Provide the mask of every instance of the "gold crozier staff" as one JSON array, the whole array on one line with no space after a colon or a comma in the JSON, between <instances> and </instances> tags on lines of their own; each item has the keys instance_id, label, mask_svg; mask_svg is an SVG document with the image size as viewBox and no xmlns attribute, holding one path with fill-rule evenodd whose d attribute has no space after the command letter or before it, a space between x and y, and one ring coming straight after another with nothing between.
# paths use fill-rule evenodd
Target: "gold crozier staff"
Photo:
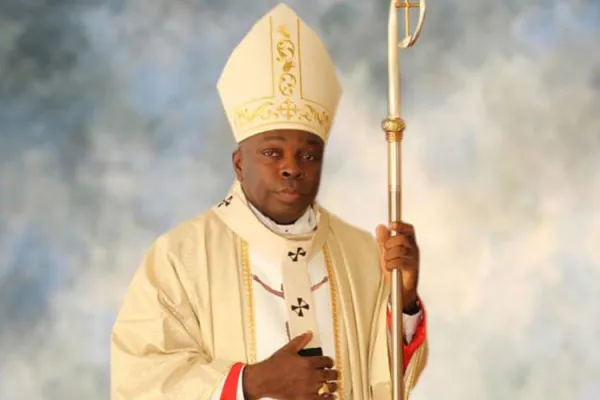
<instances>
[{"instance_id":1,"label":"gold crozier staff","mask_svg":"<svg viewBox=\"0 0 600 400\"><path fill-rule=\"evenodd\" d=\"M401 142L406 122L400 117L401 103L400 98L401 82L399 69L398 48L408 48L414 45L420 34L426 13L426 0L421 0L417 3L407 1L391 0L388 27L388 117L382 122L382 127L385 132L388 145L388 216L390 223L402 220L401 211L402 192L401 187ZM392 364L392 382L393 400L408 399L410 387L405 390L403 364L403 324L402 312L403 308L402 275L398 270L392 270L392 292L391 296L392 310L392 338L391 342ZM419 8L419 17L414 34L410 34L410 8ZM404 10L404 37L399 39L398 13L400 8Z\"/></svg>"}]
</instances>

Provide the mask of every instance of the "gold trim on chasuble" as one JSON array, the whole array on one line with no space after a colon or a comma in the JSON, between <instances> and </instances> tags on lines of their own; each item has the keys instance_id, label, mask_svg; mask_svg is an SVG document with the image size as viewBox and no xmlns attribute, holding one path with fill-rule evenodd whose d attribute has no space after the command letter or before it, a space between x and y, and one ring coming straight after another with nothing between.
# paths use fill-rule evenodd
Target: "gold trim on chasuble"
<instances>
[{"instance_id":1,"label":"gold trim on chasuble","mask_svg":"<svg viewBox=\"0 0 600 400\"><path fill-rule=\"evenodd\" d=\"M273 79L270 96L254 99L236 106L233 110L233 123L237 129L244 130L249 124L253 127L262 127L274 122L288 121L309 127L317 124L327 136L332 122L331 112L323 105L315 101L304 98L302 91L302 70L300 48L300 20L296 19L296 45L288 28L282 24L277 27L278 40L274 47L273 43L275 34L273 27L273 20L271 16L269 20L270 32L271 72ZM275 72L275 61L278 65L278 73ZM254 124L258 118L262 123ZM297 87L298 93L294 94Z\"/></svg>"},{"instance_id":2,"label":"gold trim on chasuble","mask_svg":"<svg viewBox=\"0 0 600 400\"><path fill-rule=\"evenodd\" d=\"M407 398L410 393L416 385L416 380L419 374L424 370L426 363L427 344L424 343L420 345L412 356L406 371L405 384L405 397Z\"/></svg>"},{"instance_id":3,"label":"gold trim on chasuble","mask_svg":"<svg viewBox=\"0 0 600 400\"><path fill-rule=\"evenodd\" d=\"M249 338L249 342L247 345L249 349L248 361L251 365L257 362L256 337L254 311L254 297L253 293L251 264L250 264L248 244L243 239L241 242L241 254L244 283L244 288L246 300L245 315L246 316L245 320L248 321Z\"/></svg>"},{"instance_id":4,"label":"gold trim on chasuble","mask_svg":"<svg viewBox=\"0 0 600 400\"><path fill-rule=\"evenodd\" d=\"M324 259L326 266L330 284L330 291L332 314L334 333L335 352L336 354L335 366L339 373L337 383L338 385L337 398L343 400L344 398L343 373L343 363L341 347L337 301L337 286L334 275L333 266L327 246L325 245L322 250Z\"/></svg>"},{"instance_id":5,"label":"gold trim on chasuble","mask_svg":"<svg viewBox=\"0 0 600 400\"><path fill-rule=\"evenodd\" d=\"M328 275L330 286L331 309L333 322L335 353L335 366L339 373L337 383L338 387L337 398L343 400L344 398L343 373L342 368L343 364L341 346L337 300L337 285L335 280L332 262L326 245L322 249ZM246 320L249 321L249 332L250 336L249 351L249 363L257 363L256 336L254 310L253 281L252 276L252 271L249 254L249 246L247 242L242 239L241 244L242 265L246 298L247 299L245 311L246 315Z\"/></svg>"}]
</instances>

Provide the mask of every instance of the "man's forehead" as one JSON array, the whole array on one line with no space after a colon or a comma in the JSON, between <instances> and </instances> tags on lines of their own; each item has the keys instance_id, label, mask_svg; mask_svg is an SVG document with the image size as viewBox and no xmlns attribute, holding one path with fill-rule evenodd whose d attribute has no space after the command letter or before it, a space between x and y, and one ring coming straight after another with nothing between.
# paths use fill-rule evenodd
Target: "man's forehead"
<instances>
[{"instance_id":1,"label":"man's forehead","mask_svg":"<svg viewBox=\"0 0 600 400\"><path fill-rule=\"evenodd\" d=\"M300 142L310 144L318 145L322 145L323 143L322 139L318 136L310 132L300 130L290 129L278 129L280 130L275 130L263 132L255 135L255 140L262 142L274 141L291 142Z\"/></svg>"}]
</instances>

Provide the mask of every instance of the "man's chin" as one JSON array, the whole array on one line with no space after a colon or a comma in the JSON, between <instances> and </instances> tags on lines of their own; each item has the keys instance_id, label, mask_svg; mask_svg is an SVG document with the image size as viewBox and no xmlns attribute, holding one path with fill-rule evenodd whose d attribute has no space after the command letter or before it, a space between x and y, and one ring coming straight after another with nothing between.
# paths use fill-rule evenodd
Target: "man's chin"
<instances>
[{"instance_id":1,"label":"man's chin","mask_svg":"<svg viewBox=\"0 0 600 400\"><path fill-rule=\"evenodd\" d=\"M285 225L294 223L296 221L305 213L309 206L305 201L299 200L294 202L279 202L279 205L273 210L275 215L271 216L271 220L272 219L279 224Z\"/></svg>"}]
</instances>

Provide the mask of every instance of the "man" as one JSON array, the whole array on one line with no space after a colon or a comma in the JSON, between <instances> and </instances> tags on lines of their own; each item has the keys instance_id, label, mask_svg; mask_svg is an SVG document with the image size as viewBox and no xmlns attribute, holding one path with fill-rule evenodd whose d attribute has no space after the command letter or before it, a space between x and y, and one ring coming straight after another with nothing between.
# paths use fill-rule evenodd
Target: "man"
<instances>
[{"instance_id":1,"label":"man","mask_svg":"<svg viewBox=\"0 0 600 400\"><path fill-rule=\"evenodd\" d=\"M233 52L217 85L238 146L232 157L237 179L229 193L218 205L158 237L136 273L114 327L112 341L111 391L113 400L178 399L188 400L249 399L303 399L330 398L391 400L391 385L389 355L389 273L398 267L403 273L405 316L405 366L407 391L413 388L427 361L424 311L417 295L418 249L411 225L395 223L396 237L385 226L378 226L376 242L370 234L349 225L315 203L320 181L324 149L341 91L331 59L317 36L287 6L279 5L262 18Z\"/></svg>"}]
</instances>

